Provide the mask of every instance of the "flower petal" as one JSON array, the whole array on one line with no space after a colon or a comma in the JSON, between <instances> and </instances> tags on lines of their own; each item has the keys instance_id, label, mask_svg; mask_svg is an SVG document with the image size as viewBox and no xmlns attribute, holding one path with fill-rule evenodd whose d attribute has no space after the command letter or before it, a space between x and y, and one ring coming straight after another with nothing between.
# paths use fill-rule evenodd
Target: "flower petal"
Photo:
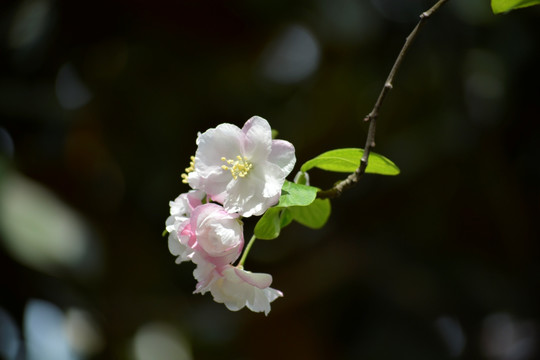
<instances>
[{"instance_id":1,"label":"flower petal","mask_svg":"<svg viewBox=\"0 0 540 360\"><path fill-rule=\"evenodd\" d=\"M230 183L227 188L227 192L228 196L225 199L223 205L227 212L237 212L244 217L248 217L262 210L261 206L264 201L264 197L261 196L264 189L264 177L259 176L259 172L255 169L250 172L246 178L240 178Z\"/></svg>"},{"instance_id":2,"label":"flower petal","mask_svg":"<svg viewBox=\"0 0 540 360\"><path fill-rule=\"evenodd\" d=\"M263 289L270 286L272 282L272 277L270 274L262 273L254 273L244 270L235 267L234 270L237 276L241 279L247 283L260 289Z\"/></svg>"},{"instance_id":3,"label":"flower petal","mask_svg":"<svg viewBox=\"0 0 540 360\"><path fill-rule=\"evenodd\" d=\"M219 275L215 270L215 265L205 260L197 254L192 257L192 261L197 265L193 272L194 277L198 282L195 289L194 293L199 293L203 294L210 291L210 286L212 282L218 279Z\"/></svg>"},{"instance_id":4,"label":"flower petal","mask_svg":"<svg viewBox=\"0 0 540 360\"><path fill-rule=\"evenodd\" d=\"M271 151L269 156L268 161L277 165L281 168L287 176L293 169L296 162L295 153L295 149L293 145L289 142L284 140L273 140L272 142Z\"/></svg>"},{"instance_id":5,"label":"flower petal","mask_svg":"<svg viewBox=\"0 0 540 360\"><path fill-rule=\"evenodd\" d=\"M270 303L278 297L284 295L279 291L268 287L271 282L271 276L268 274L261 274L253 273L228 265L223 268L222 275L215 271L211 275L215 277L207 287L210 291L215 301L220 303L224 303L227 308L232 311L236 311L246 306L251 310L255 312L263 312L267 315L270 310Z\"/></svg>"},{"instance_id":6,"label":"flower petal","mask_svg":"<svg viewBox=\"0 0 540 360\"><path fill-rule=\"evenodd\" d=\"M184 261L189 260L189 255L193 252L188 247L180 243L180 241L176 232L170 232L168 239L168 247L171 254L177 256L175 262L178 264Z\"/></svg>"},{"instance_id":7,"label":"flower petal","mask_svg":"<svg viewBox=\"0 0 540 360\"><path fill-rule=\"evenodd\" d=\"M244 155L252 162L265 161L269 155L271 150L272 141L271 128L268 122L264 119L258 116L254 116L247 121L242 130L245 135L244 148Z\"/></svg>"},{"instance_id":8,"label":"flower petal","mask_svg":"<svg viewBox=\"0 0 540 360\"><path fill-rule=\"evenodd\" d=\"M222 158L232 159L241 154L242 155L244 134L237 126L225 123L207 131L199 136L198 141L199 145L195 155L195 160L194 165L195 171L188 174L188 183L194 188L203 190L211 195L219 194L224 191L227 185L232 179L228 171L222 169L223 162Z\"/></svg>"},{"instance_id":9,"label":"flower petal","mask_svg":"<svg viewBox=\"0 0 540 360\"><path fill-rule=\"evenodd\" d=\"M199 137L199 144L195 159L195 168L200 172L205 173L208 166L216 166L221 167L222 164L221 157L233 158L242 153L242 146L244 135L241 129L232 124L225 123L208 130Z\"/></svg>"},{"instance_id":10,"label":"flower petal","mask_svg":"<svg viewBox=\"0 0 540 360\"><path fill-rule=\"evenodd\" d=\"M265 198L273 197L277 194L280 194L287 174L278 166L272 163L267 162L264 167L264 188L262 194Z\"/></svg>"},{"instance_id":11,"label":"flower petal","mask_svg":"<svg viewBox=\"0 0 540 360\"><path fill-rule=\"evenodd\" d=\"M242 223L238 221L238 214L233 214L227 213L223 207L216 204L210 203L199 206L195 209L190 219L190 225L195 241L189 243L193 250L207 261L212 263L217 266L222 266L231 263L237 259L243 247L244 239Z\"/></svg>"}]
</instances>

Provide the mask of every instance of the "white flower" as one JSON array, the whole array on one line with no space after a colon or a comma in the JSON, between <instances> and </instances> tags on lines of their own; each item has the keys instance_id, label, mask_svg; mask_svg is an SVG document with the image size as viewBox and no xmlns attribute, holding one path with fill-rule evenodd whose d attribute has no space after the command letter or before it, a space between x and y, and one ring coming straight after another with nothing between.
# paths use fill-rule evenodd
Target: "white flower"
<instances>
[{"instance_id":1,"label":"white flower","mask_svg":"<svg viewBox=\"0 0 540 360\"><path fill-rule=\"evenodd\" d=\"M271 309L269 304L279 297L284 296L281 291L271 288L272 276L264 273L253 273L231 265L226 265L220 269L214 267L210 264L199 263L198 267L194 272L195 277L199 280L195 293L205 293L210 290L215 302L224 303L227 308L232 311L237 311L246 306L253 312L264 312L267 316Z\"/></svg>"},{"instance_id":2,"label":"white flower","mask_svg":"<svg viewBox=\"0 0 540 360\"><path fill-rule=\"evenodd\" d=\"M202 200L205 196L204 192L197 190L192 190L178 196L175 200L170 202L170 215L166 221L166 229L169 233L168 242L169 250L173 255L177 256L176 263L180 263L183 261L189 260L189 255L191 252L185 245L180 243L178 232L182 225L188 221L193 209L202 204Z\"/></svg>"},{"instance_id":3,"label":"white flower","mask_svg":"<svg viewBox=\"0 0 540 360\"><path fill-rule=\"evenodd\" d=\"M271 129L267 121L261 117L255 116L246 122L242 129L234 125L225 123L208 130L199 136L197 141L198 145L194 162L194 170L188 173L188 182L193 188L203 190L215 201L222 203L226 211L248 217L252 215L261 215L270 207L278 202L283 184L286 177L292 170L296 161L293 144L283 140L272 140Z\"/></svg>"}]
</instances>

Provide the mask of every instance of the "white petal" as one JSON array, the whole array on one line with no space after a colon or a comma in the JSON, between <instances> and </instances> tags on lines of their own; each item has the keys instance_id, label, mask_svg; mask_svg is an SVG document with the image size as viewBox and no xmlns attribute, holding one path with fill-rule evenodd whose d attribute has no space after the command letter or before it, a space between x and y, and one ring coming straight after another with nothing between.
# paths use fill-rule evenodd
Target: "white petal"
<instances>
[{"instance_id":1,"label":"white petal","mask_svg":"<svg viewBox=\"0 0 540 360\"><path fill-rule=\"evenodd\" d=\"M230 183L227 189L228 196L225 199L223 205L227 212L237 212L243 216L248 217L252 215L256 212L260 211L261 207L265 200L262 194L265 186L264 177L260 176L260 171L256 171L254 169L244 178L240 178Z\"/></svg>"},{"instance_id":2,"label":"white petal","mask_svg":"<svg viewBox=\"0 0 540 360\"><path fill-rule=\"evenodd\" d=\"M210 171L208 177L202 177L200 173L196 172L192 172L188 174L188 182L190 186L194 188L203 190L207 193L212 197L216 195L224 192L228 184L232 181L232 177L229 171L224 170L219 166L214 166L212 171Z\"/></svg>"},{"instance_id":3,"label":"white petal","mask_svg":"<svg viewBox=\"0 0 540 360\"><path fill-rule=\"evenodd\" d=\"M266 209L275 205L278 204L281 195L281 191L279 194L278 192L275 196L266 199L265 204Z\"/></svg>"},{"instance_id":4,"label":"white petal","mask_svg":"<svg viewBox=\"0 0 540 360\"><path fill-rule=\"evenodd\" d=\"M169 234L168 241L168 247L171 254L177 256L177 259L174 261L178 264L184 261L189 260L189 255L193 252L188 247L180 243L179 239L175 231Z\"/></svg>"},{"instance_id":5,"label":"white petal","mask_svg":"<svg viewBox=\"0 0 540 360\"><path fill-rule=\"evenodd\" d=\"M221 157L233 158L241 154L244 135L239 127L231 124L224 123L215 128L208 130L199 137L199 144L195 158L195 169L203 174L206 174L207 168L215 166L221 167L223 164Z\"/></svg>"},{"instance_id":6,"label":"white petal","mask_svg":"<svg viewBox=\"0 0 540 360\"><path fill-rule=\"evenodd\" d=\"M254 312L264 312L266 316L270 311L270 303L268 299L267 299L263 290L255 288L252 296L248 299L246 304L249 309Z\"/></svg>"},{"instance_id":7,"label":"white petal","mask_svg":"<svg viewBox=\"0 0 540 360\"><path fill-rule=\"evenodd\" d=\"M289 142L284 140L272 140L271 152L268 158L268 161L277 165L284 171L285 175L288 175L293 169L296 161L295 154L295 149L293 145Z\"/></svg>"},{"instance_id":8,"label":"white petal","mask_svg":"<svg viewBox=\"0 0 540 360\"><path fill-rule=\"evenodd\" d=\"M270 303L278 297L284 295L279 291L268 287L271 283L271 277L269 274L253 273L228 265L223 270L221 278L214 281L209 287L215 301L220 303L224 303L229 310L236 311L246 306L251 310L255 312L263 312L267 315L270 310Z\"/></svg>"},{"instance_id":9,"label":"white petal","mask_svg":"<svg viewBox=\"0 0 540 360\"><path fill-rule=\"evenodd\" d=\"M194 293L199 293L203 294L210 290L211 283L215 281L221 276L215 270L215 266L211 263L206 261L197 254L195 254L192 259L197 266L193 272L194 277L198 282L196 286Z\"/></svg>"},{"instance_id":10,"label":"white petal","mask_svg":"<svg viewBox=\"0 0 540 360\"><path fill-rule=\"evenodd\" d=\"M245 155L251 162L265 161L269 155L271 150L272 141L271 128L268 122L264 119L258 116L254 116L248 120L242 129L245 135L244 147Z\"/></svg>"},{"instance_id":11,"label":"white petal","mask_svg":"<svg viewBox=\"0 0 540 360\"><path fill-rule=\"evenodd\" d=\"M177 217L186 218L191 214L192 209L200 205L202 200L205 196L204 192L197 190L192 190L181 194L173 201L169 202L170 208L170 214Z\"/></svg>"},{"instance_id":12,"label":"white petal","mask_svg":"<svg viewBox=\"0 0 540 360\"><path fill-rule=\"evenodd\" d=\"M244 136L242 132L237 126L230 124L221 124L217 128L208 130L199 137L199 145L195 155L195 171L188 174L188 181L191 186L206 191L210 196L223 192L228 183L233 179L227 170L222 169L223 162L221 158L233 159L242 154L242 144Z\"/></svg>"},{"instance_id":13,"label":"white petal","mask_svg":"<svg viewBox=\"0 0 540 360\"><path fill-rule=\"evenodd\" d=\"M264 187L262 195L266 198L274 197L276 194L280 194L285 180L286 175L280 167L274 164L267 162L264 167Z\"/></svg>"},{"instance_id":14,"label":"white petal","mask_svg":"<svg viewBox=\"0 0 540 360\"><path fill-rule=\"evenodd\" d=\"M276 165L268 162L262 166L254 167L245 178L240 178L230 183L226 190L228 195L225 199L223 205L228 212L237 212L244 217L249 217L253 215L260 215L270 207L276 204L279 198L284 181L284 175L281 169Z\"/></svg>"},{"instance_id":15,"label":"white petal","mask_svg":"<svg viewBox=\"0 0 540 360\"><path fill-rule=\"evenodd\" d=\"M242 132L246 133L251 130L252 126L257 126L264 127L271 130L271 128L267 120L259 116L255 115L248 119L242 128Z\"/></svg>"},{"instance_id":16,"label":"white petal","mask_svg":"<svg viewBox=\"0 0 540 360\"><path fill-rule=\"evenodd\" d=\"M270 303L279 297L283 297L283 293L281 291L271 288L265 288L267 289L263 289L265 296L269 301Z\"/></svg>"},{"instance_id":17,"label":"white petal","mask_svg":"<svg viewBox=\"0 0 540 360\"><path fill-rule=\"evenodd\" d=\"M166 231L170 233L175 230L175 222L177 217L175 216L169 216L166 221Z\"/></svg>"},{"instance_id":18,"label":"white petal","mask_svg":"<svg viewBox=\"0 0 540 360\"><path fill-rule=\"evenodd\" d=\"M203 181L201 180L203 180L200 174L194 171L187 174L188 176L187 181L188 179L188 184L194 189L201 189L203 185L202 186Z\"/></svg>"},{"instance_id":19,"label":"white petal","mask_svg":"<svg viewBox=\"0 0 540 360\"><path fill-rule=\"evenodd\" d=\"M238 268L234 268L235 273L239 278L247 283L260 289L266 288L270 286L272 282L272 277L270 274L262 273L254 273L244 270Z\"/></svg>"}]
</instances>

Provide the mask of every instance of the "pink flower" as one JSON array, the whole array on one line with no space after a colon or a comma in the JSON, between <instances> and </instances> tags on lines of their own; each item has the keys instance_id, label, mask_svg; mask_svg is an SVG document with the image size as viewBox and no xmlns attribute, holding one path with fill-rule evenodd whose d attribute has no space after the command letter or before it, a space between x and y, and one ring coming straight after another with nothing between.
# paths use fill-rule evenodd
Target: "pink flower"
<instances>
[{"instance_id":1,"label":"pink flower","mask_svg":"<svg viewBox=\"0 0 540 360\"><path fill-rule=\"evenodd\" d=\"M257 312L264 312L267 316L271 309L269 304L279 297L284 296L281 291L271 288L272 276L264 273L253 273L231 265L227 265L219 269L210 264L202 262L198 266L194 273L195 277L199 280L195 293L205 293L210 291L215 301L219 303L224 303L227 308L232 311L237 311L246 306L252 311Z\"/></svg>"},{"instance_id":2,"label":"pink flower","mask_svg":"<svg viewBox=\"0 0 540 360\"><path fill-rule=\"evenodd\" d=\"M231 214L225 211L223 207L216 204L210 203L198 206L194 209L188 222L184 222L179 229L179 235L180 243L186 246L191 251L189 258L197 257L218 267L234 262L240 254L244 245L243 226L238 214Z\"/></svg>"},{"instance_id":3,"label":"pink flower","mask_svg":"<svg viewBox=\"0 0 540 360\"><path fill-rule=\"evenodd\" d=\"M241 129L234 125L225 123L211 129L200 135L197 141L198 145L194 162L194 170L188 173L188 182L193 188L203 190L215 201L222 203L226 211L248 217L252 215L261 215L270 207L278 202L283 184L287 175L292 171L296 160L293 145L285 140L272 140L271 129L267 121L261 117L255 116L247 121Z\"/></svg>"},{"instance_id":4,"label":"pink flower","mask_svg":"<svg viewBox=\"0 0 540 360\"><path fill-rule=\"evenodd\" d=\"M175 263L180 263L189 259L189 255L191 252L185 245L180 243L178 232L179 228L183 226L188 221L193 209L202 204L202 200L205 196L204 192L197 190L192 190L178 196L175 200L170 202L170 215L166 221L166 229L169 233L168 242L169 250L173 255L178 256Z\"/></svg>"}]
</instances>

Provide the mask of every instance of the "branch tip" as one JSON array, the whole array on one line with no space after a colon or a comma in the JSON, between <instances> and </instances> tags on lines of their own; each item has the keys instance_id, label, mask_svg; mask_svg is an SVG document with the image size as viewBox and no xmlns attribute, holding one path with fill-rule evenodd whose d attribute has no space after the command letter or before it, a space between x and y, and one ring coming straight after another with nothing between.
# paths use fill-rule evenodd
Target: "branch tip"
<instances>
[{"instance_id":1,"label":"branch tip","mask_svg":"<svg viewBox=\"0 0 540 360\"><path fill-rule=\"evenodd\" d=\"M317 197L322 199L339 197L343 191L351 187L357 183L364 174L368 164L369 156L371 149L375 147L375 136L376 120L378 116L379 110L387 94L393 87L393 80L400 66L402 61L413 41L416 37L420 29L427 19L437 11L447 0L438 0L430 9L420 14L420 19L410 34L406 37L406 41L397 57L385 83L371 112L363 118L364 121L369 123L368 133L364 149L364 154L357 169L345 179L336 184L330 189L317 192Z\"/></svg>"}]
</instances>

